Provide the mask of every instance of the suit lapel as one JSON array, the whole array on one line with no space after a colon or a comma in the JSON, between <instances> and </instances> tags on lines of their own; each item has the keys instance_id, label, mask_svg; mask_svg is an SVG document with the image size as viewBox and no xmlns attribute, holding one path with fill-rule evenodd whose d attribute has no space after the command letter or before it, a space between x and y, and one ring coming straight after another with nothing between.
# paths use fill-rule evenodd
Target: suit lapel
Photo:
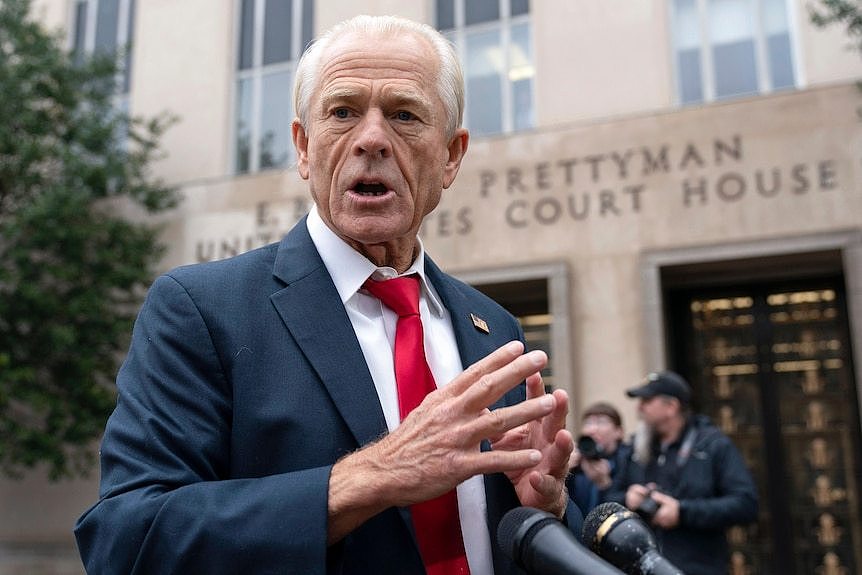
<instances>
[{"instance_id":1,"label":"suit lapel","mask_svg":"<svg viewBox=\"0 0 862 575\"><path fill-rule=\"evenodd\" d=\"M288 285L270 297L288 329L327 389L338 411L359 444L364 445L378 438L388 430L370 373L349 319L335 287L308 233L306 224L303 220L283 239L277 253L273 274Z\"/></svg>"},{"instance_id":2,"label":"suit lapel","mask_svg":"<svg viewBox=\"0 0 862 575\"><path fill-rule=\"evenodd\" d=\"M445 308L449 311L462 364L465 368L486 356L504 342L496 343L496 338L487 333L478 331L470 315L475 311L471 305L471 301L467 296L450 277L443 273L430 258L426 257L425 262L425 268L426 274L437 292Z\"/></svg>"},{"instance_id":3,"label":"suit lapel","mask_svg":"<svg viewBox=\"0 0 862 575\"><path fill-rule=\"evenodd\" d=\"M287 285L272 295L271 299L287 328L305 355L330 395L336 408L360 446L381 437L387 429L374 384L349 319L333 283L302 221L284 238L279 247L272 273ZM450 314L463 366L474 363L504 343L476 329L470 315L472 311L470 298L427 257L426 272ZM497 522L505 511L518 504L510 483L501 473L485 476L488 506L488 517L496 573L520 572L503 557L495 542ZM408 529L412 530L408 509L399 509Z\"/></svg>"}]
</instances>

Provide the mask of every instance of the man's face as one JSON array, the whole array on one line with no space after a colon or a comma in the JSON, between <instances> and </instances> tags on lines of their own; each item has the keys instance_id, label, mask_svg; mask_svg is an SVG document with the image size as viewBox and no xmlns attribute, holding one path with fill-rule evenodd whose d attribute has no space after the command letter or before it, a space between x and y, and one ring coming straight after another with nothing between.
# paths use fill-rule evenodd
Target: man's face
<instances>
[{"instance_id":1,"label":"man's face","mask_svg":"<svg viewBox=\"0 0 862 575\"><path fill-rule=\"evenodd\" d=\"M641 419L651 427L655 429L661 427L664 423L672 418L679 409L679 402L673 398L665 396L658 395L652 397L639 399L638 411Z\"/></svg>"},{"instance_id":2,"label":"man's face","mask_svg":"<svg viewBox=\"0 0 862 575\"><path fill-rule=\"evenodd\" d=\"M462 129L447 140L445 133L446 113L436 85L438 66L433 48L423 39L404 33L371 36L350 34L335 40L322 55L320 73L310 102L308 126L304 128L295 121L293 128L300 176L309 180L311 192L323 219L336 234L377 264L405 270L413 259L416 235L424 217L437 206L442 192L454 179L467 146L467 132Z\"/></svg>"},{"instance_id":3,"label":"man's face","mask_svg":"<svg viewBox=\"0 0 862 575\"><path fill-rule=\"evenodd\" d=\"M593 414L583 418L581 429L581 434L590 436L604 451L609 453L615 451L623 436L622 428L618 427L609 416L601 414Z\"/></svg>"}]
</instances>

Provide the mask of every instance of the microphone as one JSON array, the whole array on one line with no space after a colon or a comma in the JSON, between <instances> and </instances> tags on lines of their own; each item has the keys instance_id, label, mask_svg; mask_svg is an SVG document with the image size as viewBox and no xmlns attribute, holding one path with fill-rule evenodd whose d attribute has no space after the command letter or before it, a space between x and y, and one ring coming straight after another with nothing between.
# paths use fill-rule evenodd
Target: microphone
<instances>
[{"instance_id":1,"label":"microphone","mask_svg":"<svg viewBox=\"0 0 862 575\"><path fill-rule=\"evenodd\" d=\"M516 507L505 514L498 525L497 540L502 551L520 567L532 575L623 575L620 571L582 546L568 528L554 516L538 509L526 507Z\"/></svg>"},{"instance_id":2,"label":"microphone","mask_svg":"<svg viewBox=\"0 0 862 575\"><path fill-rule=\"evenodd\" d=\"M599 505L590 512L585 519L582 534L583 539L590 549L629 575L684 575L682 571L671 563L658 552L655 538L649 527L633 512L616 502L608 502Z\"/></svg>"}]
</instances>

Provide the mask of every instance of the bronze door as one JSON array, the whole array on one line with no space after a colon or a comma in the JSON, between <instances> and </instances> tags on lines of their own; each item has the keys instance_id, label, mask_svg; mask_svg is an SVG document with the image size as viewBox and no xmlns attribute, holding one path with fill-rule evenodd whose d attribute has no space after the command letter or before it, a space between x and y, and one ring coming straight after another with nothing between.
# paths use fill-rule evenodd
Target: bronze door
<instances>
[{"instance_id":1,"label":"bronze door","mask_svg":"<svg viewBox=\"0 0 862 575\"><path fill-rule=\"evenodd\" d=\"M761 283L740 287L669 292L673 364L692 381L696 408L706 414L732 438L744 456L757 482L761 506L758 524L727 531L732 551L731 574L849 574L862 572L862 538L859 495L860 435L857 389L854 377L842 277L791 283Z\"/></svg>"}]
</instances>

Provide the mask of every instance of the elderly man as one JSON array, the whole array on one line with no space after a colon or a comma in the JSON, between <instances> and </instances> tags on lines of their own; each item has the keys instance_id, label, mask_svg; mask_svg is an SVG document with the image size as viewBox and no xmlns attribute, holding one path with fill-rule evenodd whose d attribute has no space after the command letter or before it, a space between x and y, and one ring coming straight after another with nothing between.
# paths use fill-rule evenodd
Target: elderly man
<instances>
[{"instance_id":1,"label":"elderly man","mask_svg":"<svg viewBox=\"0 0 862 575\"><path fill-rule=\"evenodd\" d=\"M509 314L475 290L442 273L425 254L416 232L455 178L469 142L462 127L463 83L459 65L446 41L432 28L392 17L357 17L326 32L303 56L296 73L294 137L300 176L307 180L316 207L280 242L229 260L177 269L156 280L137 319L130 352L118 376L119 403L108 423L101 451L102 477L99 502L80 519L75 531L85 564L92 573L122 573L481 574L517 572L492 543L500 516L516 505L535 506L565 519L576 529L579 516L563 488L573 439L564 428L568 400L563 390L545 395L539 372L548 360L542 352L525 353L520 328Z\"/></svg>"}]
</instances>

